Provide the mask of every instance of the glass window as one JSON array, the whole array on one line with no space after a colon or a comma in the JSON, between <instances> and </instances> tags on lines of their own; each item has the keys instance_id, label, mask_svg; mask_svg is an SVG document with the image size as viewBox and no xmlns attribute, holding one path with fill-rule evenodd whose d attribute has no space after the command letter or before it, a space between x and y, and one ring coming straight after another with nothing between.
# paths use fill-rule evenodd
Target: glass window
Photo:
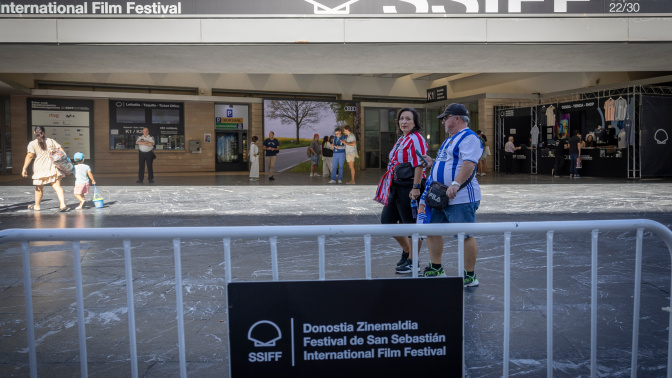
<instances>
[{"instance_id":1,"label":"glass window","mask_svg":"<svg viewBox=\"0 0 672 378\"><path fill-rule=\"evenodd\" d=\"M131 123L140 123L145 124L145 110L141 109L119 108L116 112L116 123L130 124Z\"/></svg>"},{"instance_id":2,"label":"glass window","mask_svg":"<svg viewBox=\"0 0 672 378\"><path fill-rule=\"evenodd\" d=\"M380 129L380 115L378 109L365 109L365 131L373 131L378 132Z\"/></svg>"},{"instance_id":3,"label":"glass window","mask_svg":"<svg viewBox=\"0 0 672 378\"><path fill-rule=\"evenodd\" d=\"M180 111L176 109L152 109L152 124L180 124Z\"/></svg>"},{"instance_id":4,"label":"glass window","mask_svg":"<svg viewBox=\"0 0 672 378\"><path fill-rule=\"evenodd\" d=\"M469 124L470 129L474 131L475 132L480 129L479 128L479 110L478 103L472 103L468 104L465 104L469 111L470 125Z\"/></svg>"},{"instance_id":5,"label":"glass window","mask_svg":"<svg viewBox=\"0 0 672 378\"><path fill-rule=\"evenodd\" d=\"M397 133L396 120L396 116L397 110L395 109L389 109L387 112L387 116L388 122L387 120L388 126L388 130L386 131L392 132L396 134Z\"/></svg>"},{"instance_id":6,"label":"glass window","mask_svg":"<svg viewBox=\"0 0 672 378\"><path fill-rule=\"evenodd\" d=\"M424 136L429 146L430 155L434 157L440 146L443 141L443 132L442 134L443 126L437 118L443 111L443 109L426 109L426 121L423 127L424 132Z\"/></svg>"},{"instance_id":7,"label":"glass window","mask_svg":"<svg viewBox=\"0 0 672 378\"><path fill-rule=\"evenodd\" d=\"M133 150L138 149L136 142L145 127L149 130L149 135L153 137L156 150L172 150L185 151L184 103L162 102L150 102L127 100L109 100L110 112L110 149L121 150Z\"/></svg>"}]
</instances>

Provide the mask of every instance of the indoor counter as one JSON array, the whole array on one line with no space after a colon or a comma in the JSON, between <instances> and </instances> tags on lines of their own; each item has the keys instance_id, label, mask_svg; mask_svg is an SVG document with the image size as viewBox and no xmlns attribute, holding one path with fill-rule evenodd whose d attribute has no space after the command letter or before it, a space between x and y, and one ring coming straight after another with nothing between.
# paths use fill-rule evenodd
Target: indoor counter
<instances>
[{"instance_id":1,"label":"indoor counter","mask_svg":"<svg viewBox=\"0 0 672 378\"><path fill-rule=\"evenodd\" d=\"M578 170L580 176L609 177L627 177L627 154L625 150L621 151L621 156L617 157L616 149L612 147L597 147L595 148L582 148L581 152L582 168ZM538 174L546 174L550 175L555 163L555 158L552 154L553 150L540 150L540 155L538 163ZM565 154L566 161L564 166L559 174L561 176L568 176L570 171L569 154Z\"/></svg>"}]
</instances>

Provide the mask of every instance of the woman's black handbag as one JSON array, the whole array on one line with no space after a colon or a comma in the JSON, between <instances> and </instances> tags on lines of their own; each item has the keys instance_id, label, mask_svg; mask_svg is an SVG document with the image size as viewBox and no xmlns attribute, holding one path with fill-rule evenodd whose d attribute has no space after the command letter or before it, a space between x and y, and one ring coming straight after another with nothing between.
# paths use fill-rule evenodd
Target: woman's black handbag
<instances>
[{"instance_id":1,"label":"woman's black handbag","mask_svg":"<svg viewBox=\"0 0 672 378\"><path fill-rule=\"evenodd\" d=\"M410 162L403 163L397 164L394 168L394 180L402 180L404 181L409 180L413 180L415 171L415 169Z\"/></svg>"}]
</instances>

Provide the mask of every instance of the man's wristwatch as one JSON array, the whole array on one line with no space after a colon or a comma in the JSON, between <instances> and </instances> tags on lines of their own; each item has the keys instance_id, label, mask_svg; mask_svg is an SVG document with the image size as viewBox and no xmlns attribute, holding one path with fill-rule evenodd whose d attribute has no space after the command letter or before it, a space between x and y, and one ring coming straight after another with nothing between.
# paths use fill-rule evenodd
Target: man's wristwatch
<instances>
[{"instance_id":1,"label":"man's wristwatch","mask_svg":"<svg viewBox=\"0 0 672 378\"><path fill-rule=\"evenodd\" d=\"M462 185L456 181L452 181L451 184L451 186L458 186L458 187Z\"/></svg>"},{"instance_id":2,"label":"man's wristwatch","mask_svg":"<svg viewBox=\"0 0 672 378\"><path fill-rule=\"evenodd\" d=\"M412 188L415 189L421 189L421 184L413 184Z\"/></svg>"}]
</instances>

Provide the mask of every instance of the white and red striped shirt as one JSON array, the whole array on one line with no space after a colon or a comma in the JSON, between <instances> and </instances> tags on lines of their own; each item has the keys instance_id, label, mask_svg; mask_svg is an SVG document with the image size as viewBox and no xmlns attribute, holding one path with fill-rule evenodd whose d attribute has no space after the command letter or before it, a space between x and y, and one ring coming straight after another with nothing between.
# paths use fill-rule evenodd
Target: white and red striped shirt
<instances>
[{"instance_id":1,"label":"white and red striped shirt","mask_svg":"<svg viewBox=\"0 0 672 378\"><path fill-rule=\"evenodd\" d=\"M400 137L394 147L390 152L388 170L397 164L406 163L410 162L415 167L420 166L422 163L418 156L416 155L415 150L419 151L423 155L427 155L428 146L427 142L421 134L417 132L412 132L407 135ZM423 178L424 174L424 168L423 171Z\"/></svg>"}]
</instances>

